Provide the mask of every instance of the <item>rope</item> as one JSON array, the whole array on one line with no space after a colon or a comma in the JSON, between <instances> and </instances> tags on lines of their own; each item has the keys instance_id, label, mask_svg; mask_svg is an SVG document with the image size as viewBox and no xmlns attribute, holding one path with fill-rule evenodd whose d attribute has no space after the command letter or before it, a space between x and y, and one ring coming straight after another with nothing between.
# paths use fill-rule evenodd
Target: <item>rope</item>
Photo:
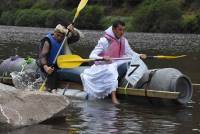
<instances>
[{"instance_id":1,"label":"rope","mask_svg":"<svg viewBox=\"0 0 200 134\"><path fill-rule=\"evenodd\" d=\"M124 89L125 96L126 94L127 96L127 90L129 83L128 81Z\"/></svg>"}]
</instances>

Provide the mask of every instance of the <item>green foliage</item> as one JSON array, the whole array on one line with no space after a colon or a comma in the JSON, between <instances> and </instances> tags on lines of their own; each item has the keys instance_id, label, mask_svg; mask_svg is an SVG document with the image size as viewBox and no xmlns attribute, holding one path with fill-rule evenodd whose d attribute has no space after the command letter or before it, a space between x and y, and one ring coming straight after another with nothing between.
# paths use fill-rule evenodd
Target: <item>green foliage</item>
<instances>
[{"instance_id":1,"label":"green foliage","mask_svg":"<svg viewBox=\"0 0 200 134\"><path fill-rule=\"evenodd\" d=\"M16 13L16 17L15 22L14 24L20 26L35 26L40 27L38 26L47 27L53 27L60 23L61 24L65 25L70 22L69 21L68 17L69 13L65 10L64 9L54 10L50 10L32 9L26 9L22 10L18 10Z\"/></svg>"},{"instance_id":2,"label":"green foliage","mask_svg":"<svg viewBox=\"0 0 200 134\"><path fill-rule=\"evenodd\" d=\"M14 25L15 17L16 19L15 12L13 11L6 11L2 13L0 19L0 24L7 25Z\"/></svg>"},{"instance_id":3,"label":"green foliage","mask_svg":"<svg viewBox=\"0 0 200 134\"><path fill-rule=\"evenodd\" d=\"M48 10L46 11L46 15L45 26L48 27L54 27L58 24L61 24L66 25L70 23L71 23L72 19L70 18L71 14L71 13L63 9L58 9L60 10Z\"/></svg>"},{"instance_id":4,"label":"green foliage","mask_svg":"<svg viewBox=\"0 0 200 134\"><path fill-rule=\"evenodd\" d=\"M111 2L113 7L121 7L123 5L124 1L125 0L112 0L112 2Z\"/></svg>"},{"instance_id":5,"label":"green foliage","mask_svg":"<svg viewBox=\"0 0 200 134\"><path fill-rule=\"evenodd\" d=\"M200 0L193 0L193 2L190 7L192 10L198 10L200 6Z\"/></svg>"},{"instance_id":6,"label":"green foliage","mask_svg":"<svg viewBox=\"0 0 200 134\"><path fill-rule=\"evenodd\" d=\"M174 32L193 33L200 33L200 13L199 15L200 7L200 0L100 0L95 0L91 1L89 0L88 4L81 12L75 24L77 28L84 29L105 29L112 24L114 20L118 19L122 20L126 22L126 27L128 31L147 32L159 32L170 33ZM72 22L78 4L80 0L1 0L0 9L0 24L7 25L31 26L48 27L55 27L59 23L66 25Z\"/></svg>"},{"instance_id":7,"label":"green foliage","mask_svg":"<svg viewBox=\"0 0 200 134\"><path fill-rule=\"evenodd\" d=\"M79 4L79 1L77 0L59 0L59 1L56 6L58 8L62 8L67 10L71 9L75 7Z\"/></svg>"},{"instance_id":8,"label":"green foliage","mask_svg":"<svg viewBox=\"0 0 200 134\"><path fill-rule=\"evenodd\" d=\"M187 33L200 33L200 14L196 15L186 15L182 18L184 18L182 24L182 32Z\"/></svg>"},{"instance_id":9,"label":"green foliage","mask_svg":"<svg viewBox=\"0 0 200 134\"><path fill-rule=\"evenodd\" d=\"M187 11L199 12L200 2L200 0L182 0L182 2L181 2L183 6L184 11L186 8L186 12Z\"/></svg>"},{"instance_id":10,"label":"green foliage","mask_svg":"<svg viewBox=\"0 0 200 134\"><path fill-rule=\"evenodd\" d=\"M171 32L180 32L178 31L181 25L181 18L182 14L179 3L175 0L167 0L169 1L163 0L159 0L152 2L151 0L147 0L138 10L133 16L132 25L133 25L133 29L134 31L145 32L162 32L166 33ZM151 4L148 3L150 2Z\"/></svg>"},{"instance_id":11,"label":"green foliage","mask_svg":"<svg viewBox=\"0 0 200 134\"><path fill-rule=\"evenodd\" d=\"M127 16L106 16L108 17L104 17L101 22L102 27L103 29L107 29L108 27L112 25L113 22L117 20L121 20L125 22L126 24L126 30L130 31L129 30L129 26L130 27L128 23L129 22L131 18Z\"/></svg>"},{"instance_id":12,"label":"green foliage","mask_svg":"<svg viewBox=\"0 0 200 134\"><path fill-rule=\"evenodd\" d=\"M45 21L46 15L44 11L39 9L26 9L22 10L18 10L16 14L15 25L22 26L45 26L44 23L45 25Z\"/></svg>"},{"instance_id":13,"label":"green foliage","mask_svg":"<svg viewBox=\"0 0 200 134\"><path fill-rule=\"evenodd\" d=\"M18 5L16 0L1 0L0 9L0 10L5 11L13 10L14 9L18 8Z\"/></svg>"},{"instance_id":14,"label":"green foliage","mask_svg":"<svg viewBox=\"0 0 200 134\"><path fill-rule=\"evenodd\" d=\"M125 3L126 7L134 7L143 2L145 0L125 0Z\"/></svg>"},{"instance_id":15,"label":"green foliage","mask_svg":"<svg viewBox=\"0 0 200 134\"><path fill-rule=\"evenodd\" d=\"M18 8L22 9L31 8L32 6L35 2L35 0L17 0L18 2L17 1Z\"/></svg>"},{"instance_id":16,"label":"green foliage","mask_svg":"<svg viewBox=\"0 0 200 134\"><path fill-rule=\"evenodd\" d=\"M47 0L37 0L32 6L32 8L37 9L44 9L42 10L48 9L52 9L53 7L53 5L51 1Z\"/></svg>"},{"instance_id":17,"label":"green foliage","mask_svg":"<svg viewBox=\"0 0 200 134\"><path fill-rule=\"evenodd\" d=\"M102 27L100 23L103 16L103 8L100 6L87 6L87 8L86 8L82 11L77 19L76 25L77 24L79 28L84 29L82 28L87 29L102 29Z\"/></svg>"}]
</instances>

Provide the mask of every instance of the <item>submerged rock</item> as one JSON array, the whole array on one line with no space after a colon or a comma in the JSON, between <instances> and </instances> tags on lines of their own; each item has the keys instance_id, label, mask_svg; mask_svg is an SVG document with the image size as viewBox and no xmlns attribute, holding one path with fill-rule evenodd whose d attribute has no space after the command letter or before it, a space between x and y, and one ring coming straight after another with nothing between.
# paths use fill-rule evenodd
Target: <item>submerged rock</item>
<instances>
[{"instance_id":1,"label":"submerged rock","mask_svg":"<svg viewBox=\"0 0 200 134\"><path fill-rule=\"evenodd\" d=\"M17 90L14 88L3 84L0 84L0 130L11 129L35 124L40 123L48 119L51 119L60 117L64 117L66 113L66 110L69 104L69 101L65 96L52 94L50 93L34 91L25 91ZM6 88L7 90L3 89ZM10 91L9 88L10 87Z\"/></svg>"}]
</instances>

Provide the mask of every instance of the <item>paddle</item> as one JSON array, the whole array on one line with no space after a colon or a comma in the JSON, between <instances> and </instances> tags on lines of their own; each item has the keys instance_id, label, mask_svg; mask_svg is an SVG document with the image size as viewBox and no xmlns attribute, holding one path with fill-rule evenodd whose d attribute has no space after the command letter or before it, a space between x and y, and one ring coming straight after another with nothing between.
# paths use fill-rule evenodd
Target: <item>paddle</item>
<instances>
[{"instance_id":1,"label":"paddle","mask_svg":"<svg viewBox=\"0 0 200 134\"><path fill-rule=\"evenodd\" d=\"M156 56L147 56L148 59L154 58L159 59L173 59L185 57L187 55L174 56L166 56L162 55L158 55Z\"/></svg>"},{"instance_id":2,"label":"paddle","mask_svg":"<svg viewBox=\"0 0 200 134\"><path fill-rule=\"evenodd\" d=\"M104 61L104 59L84 59L77 55L60 55L59 57L58 55L57 64L59 68L74 68L79 66L83 63L85 62L98 61ZM150 59L154 58L159 59L171 59L180 58L185 56L187 55L175 56L165 56L161 55L163 56L159 55L161 56L147 56L147 60L148 58ZM126 57L124 58L112 58L112 60L131 60L131 57Z\"/></svg>"},{"instance_id":3,"label":"paddle","mask_svg":"<svg viewBox=\"0 0 200 134\"><path fill-rule=\"evenodd\" d=\"M80 12L85 6L87 4L88 0L81 0L78 6L76 13L72 22L73 25ZM53 65L55 65L57 58L60 53L60 52L62 49L67 38L67 36L69 32L69 30L65 37L56 55L53 62ZM47 80L47 76L39 89L39 91L44 91L45 89L45 85Z\"/></svg>"},{"instance_id":4,"label":"paddle","mask_svg":"<svg viewBox=\"0 0 200 134\"><path fill-rule=\"evenodd\" d=\"M104 61L104 59L84 59L77 55L60 55L59 57L58 55L57 64L59 68L74 68L79 66L83 63L85 62L98 61ZM128 57L126 58L112 58L112 60L129 60L132 58Z\"/></svg>"}]
</instances>

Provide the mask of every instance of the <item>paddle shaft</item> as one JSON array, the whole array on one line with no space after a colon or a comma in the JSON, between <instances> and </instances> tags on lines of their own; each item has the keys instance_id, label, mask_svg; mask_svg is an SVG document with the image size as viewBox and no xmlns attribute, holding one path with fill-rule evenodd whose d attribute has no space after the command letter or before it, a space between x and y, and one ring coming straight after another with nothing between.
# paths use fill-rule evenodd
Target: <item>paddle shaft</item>
<instances>
[{"instance_id":1,"label":"paddle shaft","mask_svg":"<svg viewBox=\"0 0 200 134\"><path fill-rule=\"evenodd\" d=\"M60 55L57 60L57 64L59 68L74 68L79 66L83 63L86 62L103 61L108 61L110 60L106 60L102 58L100 59L84 59L79 56L79 55ZM159 59L173 59L180 58L185 56L187 55L174 56L170 56L159 55L155 56L147 56L146 59L154 59L152 58ZM130 57L125 57L121 58L110 58L111 62L113 60L126 60L128 61L126 62L131 61L132 58Z\"/></svg>"},{"instance_id":2,"label":"paddle shaft","mask_svg":"<svg viewBox=\"0 0 200 134\"><path fill-rule=\"evenodd\" d=\"M161 55L157 55L155 56L147 56L147 59L155 59L153 58L158 59L175 59L185 57L186 55L172 56Z\"/></svg>"},{"instance_id":3,"label":"paddle shaft","mask_svg":"<svg viewBox=\"0 0 200 134\"><path fill-rule=\"evenodd\" d=\"M85 62L98 61L105 61L105 59L101 58L103 59L85 59L79 58L81 59L75 59L69 60L71 59L62 60L62 62ZM126 57L122 58L111 58L111 60L130 60L133 58L129 57ZM156 56L147 56L146 60L147 59L151 59L158 58L156 59L161 59L164 57ZM179 58L178 56L177 58Z\"/></svg>"},{"instance_id":4,"label":"paddle shaft","mask_svg":"<svg viewBox=\"0 0 200 134\"><path fill-rule=\"evenodd\" d=\"M80 1L80 2L77 9L76 13L72 22L72 25L74 25L75 21L79 14L79 13L85 6L88 1L89 0L84 0L86 1ZM70 31L68 29L68 31L59 49L54 59L53 64L53 66L56 62L56 60L58 56L60 53L60 52L62 49L64 45L65 41L66 40L68 35Z\"/></svg>"},{"instance_id":5,"label":"paddle shaft","mask_svg":"<svg viewBox=\"0 0 200 134\"><path fill-rule=\"evenodd\" d=\"M62 62L85 62L98 61L105 61L105 59L78 59L72 60L74 59L70 60L62 60ZM131 60L131 58L129 57L125 57L127 58L111 58L111 60Z\"/></svg>"}]
</instances>

